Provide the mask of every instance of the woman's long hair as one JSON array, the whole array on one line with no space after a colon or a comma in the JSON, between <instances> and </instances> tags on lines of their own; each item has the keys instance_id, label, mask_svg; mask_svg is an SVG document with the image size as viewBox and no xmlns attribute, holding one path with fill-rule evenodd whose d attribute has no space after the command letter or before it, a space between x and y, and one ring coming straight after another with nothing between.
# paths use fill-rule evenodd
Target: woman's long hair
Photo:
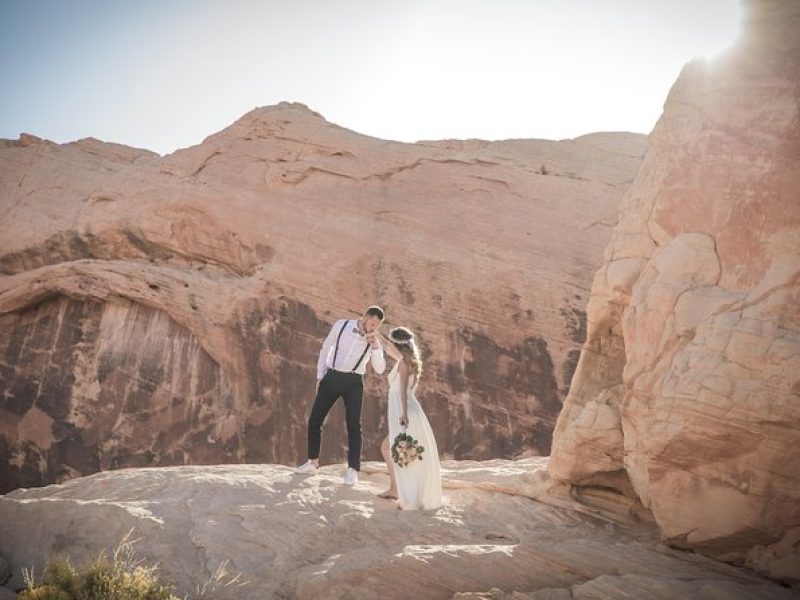
<instances>
[{"instance_id":1,"label":"woman's long hair","mask_svg":"<svg viewBox=\"0 0 800 600\"><path fill-rule=\"evenodd\" d=\"M389 331L389 338L407 361L415 378L413 385L416 386L422 373L423 367L419 350L416 344L414 335L407 327L395 327Z\"/></svg>"}]
</instances>

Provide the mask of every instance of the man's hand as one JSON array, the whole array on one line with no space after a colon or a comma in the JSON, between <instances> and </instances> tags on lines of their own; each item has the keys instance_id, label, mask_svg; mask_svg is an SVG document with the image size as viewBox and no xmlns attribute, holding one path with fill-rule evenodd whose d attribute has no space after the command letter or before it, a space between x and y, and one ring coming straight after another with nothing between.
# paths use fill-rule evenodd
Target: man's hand
<instances>
[{"instance_id":1,"label":"man's hand","mask_svg":"<svg viewBox=\"0 0 800 600\"><path fill-rule=\"evenodd\" d=\"M317 392L318 394L321 381L320 379L317 379L316 384L316 394Z\"/></svg>"}]
</instances>

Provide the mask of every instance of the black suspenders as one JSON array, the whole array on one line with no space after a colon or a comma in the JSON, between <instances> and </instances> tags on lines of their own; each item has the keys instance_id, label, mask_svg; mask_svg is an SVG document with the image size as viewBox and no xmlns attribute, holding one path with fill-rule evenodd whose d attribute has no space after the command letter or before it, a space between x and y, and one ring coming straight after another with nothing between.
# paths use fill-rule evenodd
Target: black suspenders
<instances>
[{"instance_id":1,"label":"black suspenders","mask_svg":"<svg viewBox=\"0 0 800 600\"><path fill-rule=\"evenodd\" d=\"M339 345L340 339L343 333L349 322L347 319L342 326L338 335L336 343L333 361L333 368L335 368ZM370 347L369 341L367 345L358 361L356 365L351 372L356 372L367 353Z\"/></svg>"},{"instance_id":2,"label":"black suspenders","mask_svg":"<svg viewBox=\"0 0 800 600\"><path fill-rule=\"evenodd\" d=\"M362 361L366 355L368 350L369 350L370 346L369 342L367 342L367 345L357 363L355 367L353 368L352 372L356 372Z\"/></svg>"},{"instance_id":3,"label":"black suspenders","mask_svg":"<svg viewBox=\"0 0 800 600\"><path fill-rule=\"evenodd\" d=\"M333 362L333 366L335 369L337 354L338 354L339 342L342 335L346 327L349 322L348 320L345 320L340 330L336 343L334 357Z\"/></svg>"}]
</instances>

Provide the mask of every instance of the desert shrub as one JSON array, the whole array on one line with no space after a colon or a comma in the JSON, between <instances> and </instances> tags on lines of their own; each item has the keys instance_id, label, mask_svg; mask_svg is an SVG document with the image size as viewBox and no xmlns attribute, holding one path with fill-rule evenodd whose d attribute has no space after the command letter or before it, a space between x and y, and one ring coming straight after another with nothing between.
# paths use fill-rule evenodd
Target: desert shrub
<instances>
[{"instance_id":1,"label":"desert shrub","mask_svg":"<svg viewBox=\"0 0 800 600\"><path fill-rule=\"evenodd\" d=\"M102 551L93 559L79 568L74 567L67 556L59 556L51 560L47 565L40 584L36 585L33 569L22 571L27 588L19 596L19 600L184 600L174 594L174 586L160 583L156 575L158 565L147 565L134 554L133 545L137 540L130 540L131 528L109 557ZM215 572L204 583L197 585L193 599L213 599L215 591L224 587L246 585L240 578L241 574L233 574L228 571L227 560L219 565Z\"/></svg>"},{"instance_id":2,"label":"desert shrub","mask_svg":"<svg viewBox=\"0 0 800 600\"><path fill-rule=\"evenodd\" d=\"M133 545L137 540L130 540L132 528L125 535L109 557L104 550L80 568L76 568L66 556L58 556L49 561L43 574L41 584L36 584L33 569L23 571L27 588L19 596L20 600L181 600L172 593L172 587L160 584L156 576L157 566L146 565L134 555Z\"/></svg>"}]
</instances>

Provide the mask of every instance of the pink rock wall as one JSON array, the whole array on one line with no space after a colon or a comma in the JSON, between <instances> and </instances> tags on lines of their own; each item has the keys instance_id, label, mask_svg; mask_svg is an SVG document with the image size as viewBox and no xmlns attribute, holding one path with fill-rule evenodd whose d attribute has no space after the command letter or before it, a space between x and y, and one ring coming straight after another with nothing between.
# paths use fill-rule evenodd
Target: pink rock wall
<instances>
[{"instance_id":1,"label":"pink rock wall","mask_svg":"<svg viewBox=\"0 0 800 600\"><path fill-rule=\"evenodd\" d=\"M800 538L800 109L800 4L794 2L750 1L744 36L735 47L714 61L694 61L686 66L669 94L662 117L649 138L649 149L637 177L622 202L619 221L594 281L588 307L588 338L555 431L550 466L551 475L578 485L608 485L640 499L653 513L667 541L731 560L744 561L775 577L796 580L800 571L797 543Z\"/></svg>"},{"instance_id":2,"label":"pink rock wall","mask_svg":"<svg viewBox=\"0 0 800 600\"><path fill-rule=\"evenodd\" d=\"M573 140L447 141L404 144L367 137L332 124L300 104L257 108L199 145L166 156L90 139L59 145L27 135L0 144L0 492L33 486L113 467L226 462L294 463L304 457L306 418L313 398L318 347L335 318L358 315L371 302L385 306L390 325L407 324L419 334L427 366L420 392L445 456L468 459L549 453L552 430L585 337L584 301L616 217L616 205L640 164L646 139L635 134L594 134ZM369 374L363 419L365 459L379 459L379 443L386 434L385 382ZM323 440L323 461L343 461L345 454L344 413L338 405L330 416Z\"/></svg>"}]
</instances>

